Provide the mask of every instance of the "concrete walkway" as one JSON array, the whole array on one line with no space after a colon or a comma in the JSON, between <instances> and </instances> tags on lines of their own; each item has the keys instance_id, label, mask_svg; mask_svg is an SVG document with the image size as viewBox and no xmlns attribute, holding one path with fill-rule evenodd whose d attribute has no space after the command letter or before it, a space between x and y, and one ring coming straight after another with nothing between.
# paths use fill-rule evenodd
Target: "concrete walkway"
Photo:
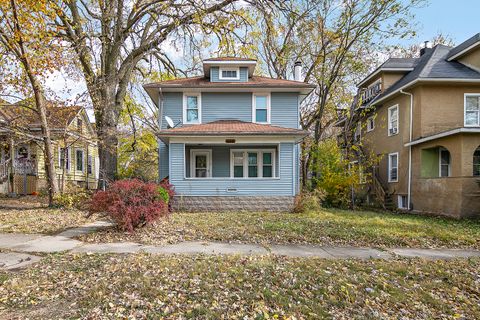
<instances>
[{"instance_id":1,"label":"concrete walkway","mask_svg":"<svg viewBox=\"0 0 480 320\"><path fill-rule=\"evenodd\" d=\"M348 258L369 259L390 259L396 257L435 259L448 259L457 258L480 257L480 250L448 249L393 248L384 249L353 247L342 247L303 245L271 245L267 247L255 244L246 244L211 242L189 242L160 246L143 245L138 243L127 242L113 243L84 243L71 238L84 234L92 232L111 225L107 222L100 221L77 228L67 230L55 236L15 234L0 234L0 249L7 249L15 252L0 253L0 269L17 269L38 261L40 257L26 253L41 252L45 253L60 252L83 253L137 253L141 252L155 254L217 254L266 255L271 254L292 257L315 257L329 259L344 259Z\"/></svg>"}]
</instances>

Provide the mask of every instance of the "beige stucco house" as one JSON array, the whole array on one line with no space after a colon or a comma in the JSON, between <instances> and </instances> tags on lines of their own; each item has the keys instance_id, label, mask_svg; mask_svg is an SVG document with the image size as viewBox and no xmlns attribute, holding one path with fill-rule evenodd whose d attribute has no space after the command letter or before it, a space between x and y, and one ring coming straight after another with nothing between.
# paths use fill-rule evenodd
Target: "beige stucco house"
<instances>
[{"instance_id":1,"label":"beige stucco house","mask_svg":"<svg viewBox=\"0 0 480 320\"><path fill-rule=\"evenodd\" d=\"M457 217L480 216L480 33L455 47L437 45L432 48L423 48L419 58L389 59L359 83L360 101L355 109L356 128L351 136L366 154L374 155L378 161L371 170L372 178L367 188L370 196L374 196L382 201L389 201L399 209L446 215ZM346 127L347 116L339 120L338 125ZM346 129L343 134L348 134Z\"/></svg>"},{"instance_id":2,"label":"beige stucco house","mask_svg":"<svg viewBox=\"0 0 480 320\"><path fill-rule=\"evenodd\" d=\"M42 191L46 186L46 179L43 146L40 123L33 109L28 108L28 100L16 104L0 103L0 193L29 194ZM59 187L66 191L73 187L93 189L97 187L98 175L98 152L95 132L84 108L76 106L59 106L50 102L47 116L54 148L54 159L56 171L56 177Z\"/></svg>"}]
</instances>

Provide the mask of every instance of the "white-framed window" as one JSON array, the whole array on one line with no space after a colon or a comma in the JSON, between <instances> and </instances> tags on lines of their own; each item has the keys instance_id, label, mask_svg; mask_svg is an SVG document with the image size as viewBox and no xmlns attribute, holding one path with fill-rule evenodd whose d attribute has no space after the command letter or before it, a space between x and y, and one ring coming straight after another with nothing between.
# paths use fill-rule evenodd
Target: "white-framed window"
<instances>
[{"instance_id":1,"label":"white-framed window","mask_svg":"<svg viewBox=\"0 0 480 320\"><path fill-rule=\"evenodd\" d=\"M201 94L199 93L187 94L189 93L184 93L183 98L183 123L188 124L197 124L201 123Z\"/></svg>"},{"instance_id":2,"label":"white-framed window","mask_svg":"<svg viewBox=\"0 0 480 320\"><path fill-rule=\"evenodd\" d=\"M407 195L398 195L398 208L401 209L408 209L408 199Z\"/></svg>"},{"instance_id":3,"label":"white-framed window","mask_svg":"<svg viewBox=\"0 0 480 320\"><path fill-rule=\"evenodd\" d=\"M76 149L75 151L76 159L75 157L76 165L76 170L82 172L84 171L84 153L83 149Z\"/></svg>"},{"instance_id":4,"label":"white-framed window","mask_svg":"<svg viewBox=\"0 0 480 320\"><path fill-rule=\"evenodd\" d=\"M270 94L253 93L252 112L253 122L258 123L270 123L271 106L270 105Z\"/></svg>"},{"instance_id":5,"label":"white-framed window","mask_svg":"<svg viewBox=\"0 0 480 320\"><path fill-rule=\"evenodd\" d=\"M212 177L212 149L190 149L190 177L197 178L207 178Z\"/></svg>"},{"instance_id":6,"label":"white-framed window","mask_svg":"<svg viewBox=\"0 0 480 320\"><path fill-rule=\"evenodd\" d=\"M87 174L92 174L93 170L92 171L93 165L93 159L92 155L88 155L87 160Z\"/></svg>"},{"instance_id":7,"label":"white-framed window","mask_svg":"<svg viewBox=\"0 0 480 320\"><path fill-rule=\"evenodd\" d=\"M475 93L477 94L465 94L464 99L464 125L467 126L480 126L480 93Z\"/></svg>"},{"instance_id":8,"label":"white-framed window","mask_svg":"<svg viewBox=\"0 0 480 320\"><path fill-rule=\"evenodd\" d=\"M361 137L361 134L362 126L361 122L358 122L355 129L354 136L354 141L356 142L360 141Z\"/></svg>"},{"instance_id":9,"label":"white-framed window","mask_svg":"<svg viewBox=\"0 0 480 320\"><path fill-rule=\"evenodd\" d=\"M398 134L399 130L398 126L399 122L398 105L394 105L396 106L389 107L388 110L388 136L390 136Z\"/></svg>"},{"instance_id":10,"label":"white-framed window","mask_svg":"<svg viewBox=\"0 0 480 320\"><path fill-rule=\"evenodd\" d=\"M439 176L442 177L449 177L451 172L451 164L450 166L451 160L450 153L447 149L443 148L439 148Z\"/></svg>"},{"instance_id":11,"label":"white-framed window","mask_svg":"<svg viewBox=\"0 0 480 320\"><path fill-rule=\"evenodd\" d=\"M367 132L370 132L374 130L375 126L375 116L369 116L371 117L367 118Z\"/></svg>"},{"instance_id":12,"label":"white-framed window","mask_svg":"<svg viewBox=\"0 0 480 320\"><path fill-rule=\"evenodd\" d=\"M247 149L249 150L231 149L231 178L271 178L275 177L275 149Z\"/></svg>"},{"instance_id":13,"label":"white-framed window","mask_svg":"<svg viewBox=\"0 0 480 320\"><path fill-rule=\"evenodd\" d=\"M388 182L398 182L398 152L394 153L390 153L388 156Z\"/></svg>"},{"instance_id":14,"label":"white-framed window","mask_svg":"<svg viewBox=\"0 0 480 320\"><path fill-rule=\"evenodd\" d=\"M228 68L221 67L220 69L219 67L219 79L222 80L239 80L240 78L240 70L237 66L237 68L233 67L235 68L228 67Z\"/></svg>"},{"instance_id":15,"label":"white-framed window","mask_svg":"<svg viewBox=\"0 0 480 320\"><path fill-rule=\"evenodd\" d=\"M66 171L70 171L71 163L70 159L71 159L70 153L70 149L69 147L65 148L59 147L59 152L58 150L59 158L59 166L62 171L65 166Z\"/></svg>"}]
</instances>

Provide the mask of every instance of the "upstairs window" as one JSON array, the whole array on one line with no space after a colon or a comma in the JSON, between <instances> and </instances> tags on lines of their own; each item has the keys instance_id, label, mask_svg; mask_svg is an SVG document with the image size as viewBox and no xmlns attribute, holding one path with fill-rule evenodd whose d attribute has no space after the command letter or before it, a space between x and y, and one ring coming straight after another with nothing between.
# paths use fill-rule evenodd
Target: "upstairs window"
<instances>
[{"instance_id":1,"label":"upstairs window","mask_svg":"<svg viewBox=\"0 0 480 320\"><path fill-rule=\"evenodd\" d=\"M183 122L187 124L196 124L201 123L201 98L200 94L184 94L183 105Z\"/></svg>"},{"instance_id":2,"label":"upstairs window","mask_svg":"<svg viewBox=\"0 0 480 320\"><path fill-rule=\"evenodd\" d=\"M77 131L80 133L82 133L83 121L79 118L77 118Z\"/></svg>"},{"instance_id":3,"label":"upstairs window","mask_svg":"<svg viewBox=\"0 0 480 320\"><path fill-rule=\"evenodd\" d=\"M253 122L260 123L270 123L270 96L267 94L254 94L253 97L253 118L254 116Z\"/></svg>"},{"instance_id":4,"label":"upstairs window","mask_svg":"<svg viewBox=\"0 0 480 320\"><path fill-rule=\"evenodd\" d=\"M367 119L367 132L373 131L375 127L375 118L376 117L372 116Z\"/></svg>"},{"instance_id":5,"label":"upstairs window","mask_svg":"<svg viewBox=\"0 0 480 320\"><path fill-rule=\"evenodd\" d=\"M388 136L390 136L398 134L398 109L398 105L396 105L389 108L388 109Z\"/></svg>"},{"instance_id":6,"label":"upstairs window","mask_svg":"<svg viewBox=\"0 0 480 320\"><path fill-rule=\"evenodd\" d=\"M465 97L465 109L464 122L465 126L480 126L480 94L466 94Z\"/></svg>"},{"instance_id":7,"label":"upstairs window","mask_svg":"<svg viewBox=\"0 0 480 320\"><path fill-rule=\"evenodd\" d=\"M219 79L222 80L240 80L240 77L239 68L220 68L219 73Z\"/></svg>"}]
</instances>

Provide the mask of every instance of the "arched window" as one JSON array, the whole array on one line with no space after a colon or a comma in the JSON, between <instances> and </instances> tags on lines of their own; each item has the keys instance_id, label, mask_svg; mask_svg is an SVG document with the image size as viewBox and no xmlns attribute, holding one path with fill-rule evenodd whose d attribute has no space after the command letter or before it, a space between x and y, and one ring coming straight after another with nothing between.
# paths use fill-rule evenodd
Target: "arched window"
<instances>
[{"instance_id":1,"label":"arched window","mask_svg":"<svg viewBox=\"0 0 480 320\"><path fill-rule=\"evenodd\" d=\"M480 145L475 151L473 155L473 176L480 176Z\"/></svg>"}]
</instances>

